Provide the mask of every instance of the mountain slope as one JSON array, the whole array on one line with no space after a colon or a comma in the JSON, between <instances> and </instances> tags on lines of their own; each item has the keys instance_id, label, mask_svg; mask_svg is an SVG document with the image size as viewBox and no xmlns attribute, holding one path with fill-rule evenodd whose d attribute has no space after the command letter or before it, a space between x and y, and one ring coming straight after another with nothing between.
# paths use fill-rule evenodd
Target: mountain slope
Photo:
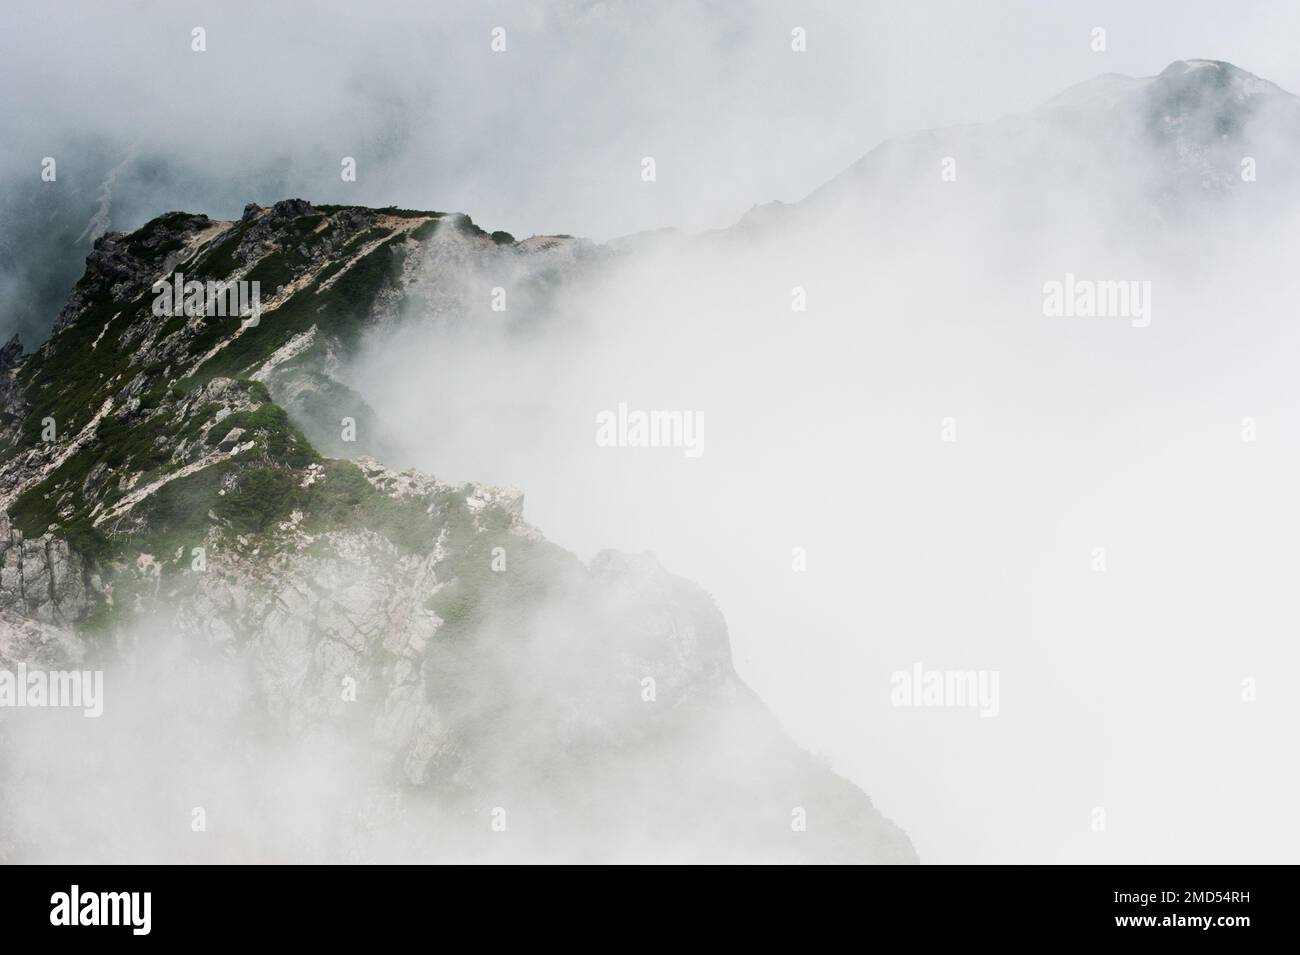
<instances>
[{"instance_id":1,"label":"mountain slope","mask_svg":"<svg viewBox=\"0 0 1300 955\"><path fill-rule=\"evenodd\" d=\"M887 244L901 230L938 230L943 223L989 235L1015 226L1018 235L1045 235L1104 218L1123 223L1123 231L1147 230L1156 224L1222 214L1225 199L1254 209L1267 209L1288 193L1300 166L1293 145L1300 133L1300 98L1230 63L1197 59L1173 62L1157 76L1137 78L1108 73L1071 88L1031 112L988 123L930 130L883 142L799 203L759 205L734 227L743 235L802 225L826 229L831 222L846 222Z\"/></svg>"},{"instance_id":2,"label":"mountain slope","mask_svg":"<svg viewBox=\"0 0 1300 955\"><path fill-rule=\"evenodd\" d=\"M600 859L911 862L911 843L856 789L792 744L734 672L724 622L709 596L645 558L605 552L586 566L526 525L518 492L475 484L455 486L378 463L387 448L382 425L340 376L341 361L361 339L412 309L451 322L462 320L475 271L520 270L519 294L544 303L557 279L597 268L610 252L577 239L487 234L462 215L310 205L291 199L267 208L250 205L239 223L170 212L131 234L100 237L49 341L24 360L5 352L0 472L0 662L108 668L106 720L117 707L140 719L124 688L177 638L200 667L198 697L228 668L236 672L231 695L215 707L222 740L268 737L289 748L329 731L361 754L368 786L339 797L321 830L289 839L281 819L250 812L240 842L151 844L152 806L194 788L194 778L170 767L175 753L149 761L157 791L125 786L118 820L70 819L54 841L33 835L31 792L69 785L36 757L24 761L20 727L11 739L11 772L0 786L0 854L7 862L54 858L299 859ZM259 318L156 312L154 282L181 274L186 281L259 281L263 296ZM162 694L144 705L147 725L192 726L196 712ZM509 840L490 827L497 809L510 813ZM255 778L281 759L237 771ZM805 811L807 832L791 825Z\"/></svg>"}]
</instances>

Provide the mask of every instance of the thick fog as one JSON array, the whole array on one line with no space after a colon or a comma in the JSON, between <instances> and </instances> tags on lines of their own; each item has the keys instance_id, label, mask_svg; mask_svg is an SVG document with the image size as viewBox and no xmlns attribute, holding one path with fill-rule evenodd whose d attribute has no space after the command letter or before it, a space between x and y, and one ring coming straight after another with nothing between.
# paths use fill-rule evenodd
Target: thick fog
<instances>
[{"instance_id":1,"label":"thick fog","mask_svg":"<svg viewBox=\"0 0 1300 955\"><path fill-rule=\"evenodd\" d=\"M174 207L234 218L245 201L282 198L464 211L487 229L606 238L667 226L705 235L648 237L601 254L543 305L525 294L528 261L461 275L469 307L453 321L415 311L368 340L345 374L400 441L402 461L448 480L481 480L520 487L531 523L586 561L604 547L647 552L712 593L728 623L736 668L797 740L864 789L929 862L1251 862L1292 860L1300 844L1293 738L1298 706L1283 680L1295 667L1297 478L1296 190L1261 164L1262 201L1247 190L1152 189L1176 167L1123 116L1077 129L1039 106L1072 85L1109 71L1146 77L1190 56L1226 60L1293 91L1300 88L1289 32L1296 13L1283 5L1021 3L746 5L598 3L374 6L308 14L235 6L136 5L137 31L111 30L97 7L73 23L32 18L5 31L5 203L30 210L41 156L58 154L86 217L122 229ZM997 710L893 706L891 677L920 663L927 670L997 671ZM622 406L694 416L693 446L607 447L597 440L599 418ZM1144 302L1118 315L1047 315L1045 284L1067 280L1135 281ZM722 234L755 204L801 200L890 137L902 143L792 212L773 208ZM1295 144L1288 106L1255 123L1254 151L1280 161ZM5 259L10 296L36 279L20 247ZM1240 183L1235 153L1209 153L1217 171ZM208 53L190 53L189 29L207 25ZM358 158L358 182L339 181L342 156ZM913 132L969 122L991 125L913 138ZM491 28L507 27L507 52L490 52ZM789 50L795 26L807 28L807 53ZM1095 26L1107 29L1106 53L1088 47ZM656 182L641 180L645 156L656 158ZM489 307L494 287L508 293L504 312Z\"/></svg>"},{"instance_id":2,"label":"thick fog","mask_svg":"<svg viewBox=\"0 0 1300 955\"><path fill-rule=\"evenodd\" d=\"M1250 151L1272 159L1273 183L1243 183L1232 149L1205 153L1223 188L1181 183L1167 153L1128 125L1142 116L1094 109L1095 91L1075 91L1067 137L1056 105L988 129L912 139L829 190L830 200L720 236L648 242L542 309L492 313L488 286L525 284L507 270L463 277L482 302L457 324L420 314L372 343L353 370L353 383L406 441L410 463L455 480L472 476L525 487L531 520L585 557L608 545L647 550L712 591L727 615L739 668L796 734L871 792L887 815L901 821L927 861L1285 859L1297 843L1283 807L1296 795L1296 767L1284 754L1296 704L1268 685L1297 661L1293 645L1279 636L1290 619L1292 484L1296 481L1293 280L1286 263L1297 236L1286 146L1297 131L1295 105L1285 93L1254 115ZM918 663L927 668L997 671L1001 696L994 712L892 707L891 676ZM622 405L696 415L699 443L661 448L601 447L597 417ZM1131 313L1049 315L1045 285L1070 275L1136 282ZM945 183L940 160L949 154L977 157ZM1092 146L1117 135L1131 144L1122 155ZM883 234L861 215L888 209Z\"/></svg>"},{"instance_id":3,"label":"thick fog","mask_svg":"<svg viewBox=\"0 0 1300 955\"><path fill-rule=\"evenodd\" d=\"M449 335L418 319L365 353L352 381L407 442L410 463L452 479L479 477L526 488L529 519L586 558L605 545L647 551L712 591L728 619L738 668L803 743L826 755L908 830L926 861L1254 859L1287 857L1298 832L1282 823L1298 779L1286 752L1296 705L1269 677L1295 664L1288 581L1296 566L1285 531L1295 520L1293 328L1286 304L1297 291L1285 265L1293 229L1254 237L1199 218L1163 250L1154 245L1168 229L1151 230L1152 247L1053 249L1003 236L1002 262L981 254L988 237L937 240L899 227L891 252L873 258L839 225L757 242L741 239L637 256L562 305L559 329L539 338L510 335L505 315L482 314L478 326ZM891 674L921 662L926 668L998 671L1001 695L994 719L970 709L899 709L890 705ZM1150 316L1045 317L1041 285L1072 271L1150 281ZM683 448L607 448L596 442L597 416L620 405L694 413L702 422L698 458ZM807 312L791 311L791 287L807 288ZM1109 816L1104 836L1090 829L1096 807ZM1243 703L1243 680L1258 681L1258 700Z\"/></svg>"}]
</instances>

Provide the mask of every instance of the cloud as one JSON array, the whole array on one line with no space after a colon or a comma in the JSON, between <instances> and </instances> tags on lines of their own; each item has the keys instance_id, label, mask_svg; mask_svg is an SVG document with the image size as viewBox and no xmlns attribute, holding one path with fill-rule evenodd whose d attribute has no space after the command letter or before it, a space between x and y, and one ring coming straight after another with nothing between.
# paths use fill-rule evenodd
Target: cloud
<instances>
[{"instance_id":1,"label":"cloud","mask_svg":"<svg viewBox=\"0 0 1300 955\"><path fill-rule=\"evenodd\" d=\"M740 670L798 736L867 788L931 861L1258 861L1295 854L1295 768L1282 760L1296 704L1266 678L1297 665L1287 632L1295 567L1285 532L1299 462L1285 435L1295 434L1293 223L1251 207L1088 203L1089 196L1145 196L1171 167L1144 142L1113 193L1105 150L1073 166L1052 135L1004 136L1006 125L920 137L879 178L898 195L855 187L833 197L821 222L778 217L772 230L647 249L565 289L560 301L443 331L417 314L359 354L349 372L362 394L404 438L410 459L443 478L496 480L526 489L532 521L586 558L605 545L648 550L716 595L729 621ZM113 185L112 227L124 229L174 207L235 217L245 201L284 198L466 211L488 229L609 237L667 225L697 231L731 224L756 202L800 200L888 137L1017 114L1105 71L1148 76L1187 56L1224 59L1297 90L1292 6L1255 3L1247 15L1205 3L1025 3L749 4L743 14L705 3L425 4L287 6L138 4L125 31L119 10L91 4L64 18L9 12L5 36L25 38L2 56L4 168L6 304L59 302L86 250L76 243L108 171L136 151ZM927 667L1000 672L1000 716L888 707L889 674L920 661ZM617 405L702 411L710 424L704 457L595 445L594 415ZM1042 285L1067 276L1152 282L1152 324L1043 315ZM954 193L940 193L939 160L962 147ZM39 191L38 160L60 156L59 190ZM972 192L982 158L1001 176L998 189ZM1101 838L1088 825L1094 808L1106 807L1112 828ZM788 49L791 26L808 28L809 52ZM358 159L358 183L338 179L341 157ZM207 28L208 52L190 52L190 29ZM1243 703L1240 684L1260 677L1261 699ZM491 52L490 30L505 25L508 52ZM642 157L657 158L657 183L639 179ZM1096 25L1108 30L1105 55L1087 46ZM547 335L522 336L516 321L547 323ZM791 570L793 547L807 550L808 572ZM1243 420L1258 422L1260 441L1243 442ZM793 288L807 291L808 311L791 310ZM1105 548L1107 571L1092 571L1095 547ZM54 311L25 312L31 330ZM959 439L940 440L949 417Z\"/></svg>"}]
</instances>

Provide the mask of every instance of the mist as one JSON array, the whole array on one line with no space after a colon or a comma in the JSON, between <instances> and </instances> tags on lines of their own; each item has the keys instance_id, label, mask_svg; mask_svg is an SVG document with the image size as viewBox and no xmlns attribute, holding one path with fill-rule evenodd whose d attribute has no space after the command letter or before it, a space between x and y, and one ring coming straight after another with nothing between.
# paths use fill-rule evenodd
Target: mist
<instances>
[{"instance_id":1,"label":"mist","mask_svg":"<svg viewBox=\"0 0 1300 955\"><path fill-rule=\"evenodd\" d=\"M1300 90L1292 8L1278 3L1228 13L1218 4L1087 4L753 4L742 17L712 4L573 3L314 7L311 15L257 5L136 3L141 30L120 32L97 5L60 20L6 13L3 53L3 336L20 330L29 346L46 331L97 231L128 229L172 208L237 219L245 202L284 198L468 212L484 229L589 238L572 260L535 262L507 251L469 266L449 241L418 266L444 306L415 305L370 336L339 372L382 421L398 467L521 489L527 521L587 563L607 548L654 557L717 601L737 671L796 741L867 792L928 862L1277 862L1295 858L1300 773L1289 754L1299 706L1280 681L1300 663L1293 639L1297 454L1295 199L1291 107L1256 118L1250 143L1263 171L1255 193L1240 189L1236 143L1213 156L1232 187L1202 195L1199 182L1152 190L1173 167L1129 122L1075 127L1072 113L1040 112L1053 96L1106 72L1148 77L1189 56L1230 61L1289 90ZM263 737L243 722L244 676L175 648L108 682L112 700L139 699L87 737L81 720L8 734L8 828L49 834L100 799L127 823L101 856L195 861L422 858L419 835L456 829L432 807L403 810L356 846L338 835L339 818L386 818L366 801L392 781L369 760L365 730L346 721L308 739ZM890 677L915 666L999 673L998 712L894 706ZM1149 282L1148 316L1047 316L1043 286L1068 279ZM621 407L696 415L702 447L604 447L596 440L598 416ZM530 622L541 680L564 683L562 664L600 641L549 604ZM248 838L188 845L193 772ZM496 781L507 803L531 778L509 772L535 740L514 722ZM705 765L729 752L727 726L674 757ZM82 858L91 826L37 847L41 859ZM621 859L659 852L613 819L603 822ZM82 775L102 783L54 811L36 793L74 790ZM498 849L449 835L438 850L469 859ZM631 770L610 789L634 800L655 786ZM790 27L807 27L809 53L790 55ZM1088 49L1089 30L1103 24L1111 44L1103 55ZM44 155L59 157L58 185L38 180ZM511 858L554 858L560 838ZM151 801L136 804L137 781L158 777ZM203 24L210 48L194 54L189 30ZM357 158L357 182L340 181L340 159ZM488 47L496 25L508 29L507 53ZM641 179L645 156L656 158L657 181ZM178 832L143 836L163 816ZM945 157L957 158L955 181L940 179ZM490 806L458 806L477 824ZM139 743L179 719L174 735Z\"/></svg>"},{"instance_id":2,"label":"mist","mask_svg":"<svg viewBox=\"0 0 1300 955\"><path fill-rule=\"evenodd\" d=\"M1232 61L1289 89L1300 89L1300 73L1288 41L1297 13L1281 0L1227 13L1214 2L1043 4L1033 2L812 3L795 12L777 2L748 3L743 15L699 0L678 0L647 10L629 0L461 3L378 0L361 15L353 5L332 0L302 11L285 4L137 1L111 10L89 0L69 0L57 16L9 4L0 19L0 267L0 337L21 331L28 350L41 341L100 230L131 230L173 209L237 219L245 203L300 196L315 201L465 212L487 228L520 235L566 233L598 240L671 226L690 232L728 226L755 204L800 200L889 137L1025 112L1069 86L1107 72L1149 76L1176 59L1201 56ZM640 162L654 156L660 177L652 190L640 180ZM791 29L806 30L808 53L791 56ZM1090 49L1090 31L1099 25L1109 32L1106 52ZM358 161L355 182L340 181L342 157ZM57 159L57 181L41 181L43 158ZM491 52L491 30L506 29L506 52ZM192 50L193 29L206 30L206 51Z\"/></svg>"},{"instance_id":3,"label":"mist","mask_svg":"<svg viewBox=\"0 0 1300 955\"><path fill-rule=\"evenodd\" d=\"M693 240L651 240L575 281L553 301L491 311L487 286L526 284L506 270L466 279L481 295L457 317L417 313L369 342L348 379L399 437L409 464L455 481L472 477L526 488L526 515L550 537L586 559L605 546L647 552L710 591L728 620L737 669L799 740L867 790L930 862L1235 861L1288 858L1298 831L1280 822L1300 780L1284 753L1296 704L1276 692L1244 705L1243 688L1297 663L1277 629L1292 616L1286 582L1296 565L1281 529L1296 515L1289 497L1300 463L1285 437L1296 425L1289 308L1298 289L1284 264L1296 238L1290 193L1175 194L1141 206L1098 201L1076 178L1011 177L945 198L938 157L978 144L981 169L1051 169L1060 156L1020 138L955 134L946 142L905 144L889 202L912 213L881 234L861 223L857 184L841 185L839 214L805 215ZM909 710L890 705L891 674L914 665L998 672L1003 698L994 720L968 710ZM601 447L596 416L619 406L693 412L704 422L701 456L679 447ZM1146 281L1151 301L1144 315L1046 316L1044 286L1071 274ZM1154 145L1113 166L1091 166L1115 196L1136 195L1167 166ZM1097 807L1111 820L1101 836L1088 825Z\"/></svg>"}]
</instances>

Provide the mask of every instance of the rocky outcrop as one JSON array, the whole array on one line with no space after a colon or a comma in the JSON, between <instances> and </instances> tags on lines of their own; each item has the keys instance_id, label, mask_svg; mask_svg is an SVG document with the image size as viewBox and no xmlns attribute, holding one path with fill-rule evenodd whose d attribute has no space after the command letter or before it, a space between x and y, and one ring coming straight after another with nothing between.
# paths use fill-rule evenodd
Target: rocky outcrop
<instances>
[{"instance_id":1,"label":"rocky outcrop","mask_svg":"<svg viewBox=\"0 0 1300 955\"><path fill-rule=\"evenodd\" d=\"M15 334L0 350L0 420L14 420L21 412L19 397L20 393L15 380L16 374L22 358L23 350L19 335Z\"/></svg>"},{"instance_id":2,"label":"rocky outcrop","mask_svg":"<svg viewBox=\"0 0 1300 955\"><path fill-rule=\"evenodd\" d=\"M85 611L87 604L84 559L70 548L67 542L50 533L34 539L26 539L11 524L7 516L0 511L0 610L40 623L71 627Z\"/></svg>"},{"instance_id":3,"label":"rocky outcrop","mask_svg":"<svg viewBox=\"0 0 1300 955\"><path fill-rule=\"evenodd\" d=\"M54 323L53 332L56 334L83 313L96 298L107 295L116 301L129 301L144 293L157 277L188 252L193 239L213 225L207 216L182 213L171 213L154 220L137 232L129 234L109 232L97 237L86 260L86 271Z\"/></svg>"},{"instance_id":4,"label":"rocky outcrop","mask_svg":"<svg viewBox=\"0 0 1300 955\"><path fill-rule=\"evenodd\" d=\"M13 671L20 663L35 668L57 669L75 666L83 659L85 651L83 642L69 629L46 623L12 610L0 610L0 669Z\"/></svg>"}]
</instances>

